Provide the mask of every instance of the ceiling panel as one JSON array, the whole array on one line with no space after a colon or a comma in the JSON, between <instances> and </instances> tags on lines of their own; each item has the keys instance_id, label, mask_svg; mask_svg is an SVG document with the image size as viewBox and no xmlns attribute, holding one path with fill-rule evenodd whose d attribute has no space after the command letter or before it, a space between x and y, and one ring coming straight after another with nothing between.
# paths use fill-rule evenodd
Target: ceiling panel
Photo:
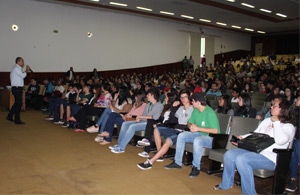
<instances>
[{"instance_id":1,"label":"ceiling panel","mask_svg":"<svg viewBox=\"0 0 300 195\"><path fill-rule=\"evenodd\" d=\"M152 17L160 19L170 20L182 23L188 23L202 27L213 28L245 33L253 35L259 35L258 31L266 32L266 34L274 34L299 33L299 0L235 0L235 2L231 2L224 0L99 0L99 2L95 2L90 0L36 0L39 1L43 1L59 3L64 3L76 6L87 7L95 9L105 9L109 11L127 13L147 17ZM121 7L108 4L112 1L127 4L127 7ZM137 6L140 6L152 9L152 12L144 11L136 9ZM253 9L240 5L244 2L256 6ZM174 12L173 16L161 14L160 11ZM199 21L200 18L209 19L212 23L207 23ZM271 10L273 13L266 13L259 10L261 8ZM281 13L288 16L284 18L274 15L277 13ZM186 15L194 17L194 19L190 19L182 18L181 15ZM216 22L220 22L228 24L224 27L216 24ZM241 26L241 29L237 29L230 27L233 25ZM254 30L253 32L245 31L245 28L250 28Z\"/></svg>"}]
</instances>

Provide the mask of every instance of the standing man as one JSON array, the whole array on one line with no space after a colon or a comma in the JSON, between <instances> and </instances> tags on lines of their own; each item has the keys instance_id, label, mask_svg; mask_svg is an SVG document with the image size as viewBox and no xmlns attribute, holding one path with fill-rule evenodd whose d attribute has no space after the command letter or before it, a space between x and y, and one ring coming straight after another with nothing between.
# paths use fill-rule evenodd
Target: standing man
<instances>
[{"instance_id":1,"label":"standing man","mask_svg":"<svg viewBox=\"0 0 300 195\"><path fill-rule=\"evenodd\" d=\"M27 75L27 74L30 70L30 66L26 64L26 68L24 72L23 70L24 64L24 59L21 57L17 57L15 61L16 64L13 67L10 74L10 78L12 89L12 93L13 95L15 100L13 105L10 110L9 114L7 115L6 120L12 121L13 122L14 121L16 125L21 125L26 124L20 120L20 114L22 103L22 98L24 83L24 79ZM13 116L14 116L14 120L13 121Z\"/></svg>"}]
</instances>

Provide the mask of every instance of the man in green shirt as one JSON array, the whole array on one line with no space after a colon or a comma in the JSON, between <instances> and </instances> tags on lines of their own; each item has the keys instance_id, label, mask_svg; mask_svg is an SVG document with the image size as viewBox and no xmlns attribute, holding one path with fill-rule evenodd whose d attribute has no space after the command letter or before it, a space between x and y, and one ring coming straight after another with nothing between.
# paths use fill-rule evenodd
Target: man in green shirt
<instances>
[{"instance_id":1,"label":"man in green shirt","mask_svg":"<svg viewBox=\"0 0 300 195\"><path fill-rule=\"evenodd\" d=\"M179 134L177 139L175 159L174 162L166 166L165 165L165 169L180 169L182 165L182 159L185 148L185 143L193 143L193 158L192 165L193 165L191 173L189 175L190 179L198 176L200 172L200 163L202 156L202 151L203 147L208 148L212 148L212 137L208 136L210 133L215 134L220 133L220 128L218 119L215 113L212 108L206 105L206 96L204 92L199 92L192 95L192 102L194 107L194 111L193 111L188 123L188 128L189 126L190 131L184 132Z\"/></svg>"}]
</instances>

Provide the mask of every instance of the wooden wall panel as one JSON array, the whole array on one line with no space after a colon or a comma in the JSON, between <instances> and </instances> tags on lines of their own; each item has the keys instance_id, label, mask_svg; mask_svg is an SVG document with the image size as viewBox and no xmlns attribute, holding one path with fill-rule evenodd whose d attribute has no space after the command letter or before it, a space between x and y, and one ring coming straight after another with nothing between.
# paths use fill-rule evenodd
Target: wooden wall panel
<instances>
[{"instance_id":1,"label":"wooden wall panel","mask_svg":"<svg viewBox=\"0 0 300 195\"><path fill-rule=\"evenodd\" d=\"M98 71L98 74L105 78L119 76L122 74L126 75L127 74L131 74L131 76L134 72L138 74L138 73L147 74L151 72L154 73L162 74L165 72L173 72L171 71L182 69L183 66L181 62L176 62L174 63L166 64L162 65L158 65L147 67L143 67L131 69L125 69L106 71ZM64 79L66 76L66 72L35 72L33 73L28 73L26 78L25 79L25 84L28 84L31 78L36 78L38 83L41 84L44 78L50 78L56 80L63 77ZM3 87L10 84L9 72L0 72L0 86ZM79 75L80 76L86 76L87 78L91 78L92 74L92 72L75 72L75 76Z\"/></svg>"}]
</instances>

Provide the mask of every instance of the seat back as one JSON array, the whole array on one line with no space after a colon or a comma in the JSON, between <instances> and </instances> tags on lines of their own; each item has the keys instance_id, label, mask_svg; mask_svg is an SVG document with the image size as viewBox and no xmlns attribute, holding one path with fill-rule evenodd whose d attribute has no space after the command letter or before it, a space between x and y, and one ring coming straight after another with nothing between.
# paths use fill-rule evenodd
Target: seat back
<instances>
[{"instance_id":1,"label":"seat back","mask_svg":"<svg viewBox=\"0 0 300 195\"><path fill-rule=\"evenodd\" d=\"M229 129L231 122L232 117L230 115L226 114L216 113L217 117L219 121L220 128L220 132L223 134L227 134L229 133Z\"/></svg>"},{"instance_id":2,"label":"seat back","mask_svg":"<svg viewBox=\"0 0 300 195\"><path fill-rule=\"evenodd\" d=\"M246 134L255 130L258 126L260 122L258 119L242 117L238 116L233 116L232 119L231 125L228 142L227 141L226 149L231 149L236 147L229 141L231 139L232 135L238 136L241 135Z\"/></svg>"},{"instance_id":3,"label":"seat back","mask_svg":"<svg viewBox=\"0 0 300 195\"><path fill-rule=\"evenodd\" d=\"M229 130L232 116L226 114L216 113L217 117L219 121L220 128L220 132L223 134L228 134L229 132ZM193 150L193 144L189 143L186 143L185 146L185 151L191 152L192 154ZM205 156L209 155L210 148L203 148L203 156Z\"/></svg>"}]
</instances>

